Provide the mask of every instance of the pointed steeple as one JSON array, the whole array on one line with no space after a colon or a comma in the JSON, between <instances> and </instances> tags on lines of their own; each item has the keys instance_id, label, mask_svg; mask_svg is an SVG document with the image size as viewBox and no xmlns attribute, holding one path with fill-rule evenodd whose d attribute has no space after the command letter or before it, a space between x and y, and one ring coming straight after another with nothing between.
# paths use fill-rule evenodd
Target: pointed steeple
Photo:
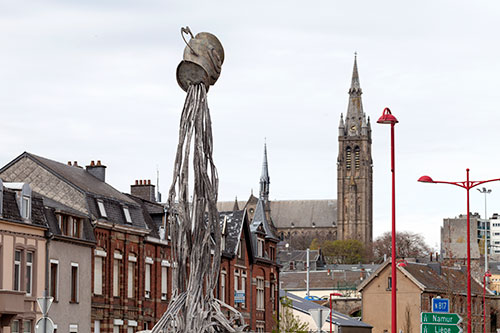
<instances>
[{"instance_id":1,"label":"pointed steeple","mask_svg":"<svg viewBox=\"0 0 500 333\"><path fill-rule=\"evenodd\" d=\"M268 170L267 151L267 146L265 142L264 147L264 154L262 167L262 171L260 179L260 188L259 199L264 200L265 203L267 203L269 199L269 191L270 179Z\"/></svg>"},{"instance_id":2,"label":"pointed steeple","mask_svg":"<svg viewBox=\"0 0 500 333\"><path fill-rule=\"evenodd\" d=\"M237 197L236 195L234 204L233 209L233 211L239 211L239 207Z\"/></svg>"},{"instance_id":3,"label":"pointed steeple","mask_svg":"<svg viewBox=\"0 0 500 333\"><path fill-rule=\"evenodd\" d=\"M343 117L343 114L341 113L339 125L338 130L339 128L339 135L345 135L345 129Z\"/></svg>"},{"instance_id":4,"label":"pointed steeple","mask_svg":"<svg viewBox=\"0 0 500 333\"><path fill-rule=\"evenodd\" d=\"M355 52L355 56L353 70L351 84L349 91L349 100L348 109L346 114L345 125L345 135L352 136L358 136L363 134L362 131L363 123L367 124L366 123L365 115L363 110L362 99L361 100L362 90L360 85L357 62L357 55Z\"/></svg>"},{"instance_id":5,"label":"pointed steeple","mask_svg":"<svg viewBox=\"0 0 500 333\"><path fill-rule=\"evenodd\" d=\"M357 65L357 54L355 51L355 55L354 64L352 76L351 87L349 93L351 93L351 91L358 90L361 92L358 70Z\"/></svg>"}]
</instances>

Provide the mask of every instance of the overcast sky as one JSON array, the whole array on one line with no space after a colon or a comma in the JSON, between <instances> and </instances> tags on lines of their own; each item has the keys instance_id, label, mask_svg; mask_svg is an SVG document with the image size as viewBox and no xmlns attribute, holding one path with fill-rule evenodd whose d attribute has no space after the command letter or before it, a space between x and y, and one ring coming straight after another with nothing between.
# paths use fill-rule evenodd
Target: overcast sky
<instances>
[{"instance_id":1,"label":"overcast sky","mask_svg":"<svg viewBox=\"0 0 500 333\"><path fill-rule=\"evenodd\" d=\"M498 1L282 1L171 1L133 0L83 1L79 0L47 1L0 0L0 90L1 134L0 165L5 164L25 151L63 162L77 160L81 166L99 158L107 167L107 182L126 193L135 179L155 179L157 166L160 171L160 188L165 197L170 182L179 121L185 94L176 84L175 71L184 50L179 28L188 24L193 32L209 31L217 35L224 46L226 56L220 79L208 94L214 129L215 160L220 176L220 200L247 199L252 188L257 193L265 138L267 138L272 200L336 198L337 129L340 113L346 113L354 53L358 51L358 63L365 112L372 118L374 174L374 236L390 230L390 126L375 124L384 107L389 106L400 122L396 127L397 229L423 233L431 246L437 246L442 219L466 212L466 191L446 185L419 184L416 180L424 173L441 180L465 180L465 168L471 168L471 179L500 178L499 130L500 112L498 102L500 7ZM500 212L500 184L491 183L492 194L488 197L488 212ZM472 189L470 210L484 213L484 196Z\"/></svg>"}]
</instances>

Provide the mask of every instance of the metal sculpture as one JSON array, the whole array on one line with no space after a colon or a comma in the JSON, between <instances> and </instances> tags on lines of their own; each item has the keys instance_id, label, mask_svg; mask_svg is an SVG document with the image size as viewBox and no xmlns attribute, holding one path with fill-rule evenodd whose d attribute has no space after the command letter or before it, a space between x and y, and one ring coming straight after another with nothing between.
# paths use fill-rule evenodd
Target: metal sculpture
<instances>
[{"instance_id":1,"label":"metal sculpture","mask_svg":"<svg viewBox=\"0 0 500 333\"><path fill-rule=\"evenodd\" d=\"M172 239L172 259L174 264L172 284L172 296L167 310L152 330L153 333L174 332L241 332L245 327L242 315L234 308L215 298L214 291L217 285L221 258L221 230L218 212L216 206L218 191L218 178L212 155L213 147L211 121L207 100L207 89L217 81L224 58L223 46L214 35L204 32L197 34L195 38L188 27L181 29L181 35L189 33L192 37L185 48L183 60L177 68L177 80L181 88L188 92L180 121L179 137L173 175L173 181L169 191L167 205L170 212L168 220ZM189 177L192 173L194 177L191 200ZM189 166L192 161L192 170Z\"/></svg>"}]
</instances>

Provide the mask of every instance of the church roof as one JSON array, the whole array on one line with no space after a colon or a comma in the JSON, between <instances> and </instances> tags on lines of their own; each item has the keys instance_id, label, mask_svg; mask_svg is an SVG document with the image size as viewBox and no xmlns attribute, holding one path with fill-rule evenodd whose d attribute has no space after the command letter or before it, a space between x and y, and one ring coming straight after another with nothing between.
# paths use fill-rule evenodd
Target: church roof
<instances>
[{"instance_id":1,"label":"church roof","mask_svg":"<svg viewBox=\"0 0 500 333\"><path fill-rule=\"evenodd\" d=\"M301 228L310 228L314 226L320 228L336 226L337 218L337 200L329 199L324 200L289 200L271 201L271 218L276 228L288 228L292 227ZM234 201L217 202L218 211L232 211L235 204ZM239 207L245 207L246 204L243 200L238 202Z\"/></svg>"},{"instance_id":2,"label":"church roof","mask_svg":"<svg viewBox=\"0 0 500 333\"><path fill-rule=\"evenodd\" d=\"M258 199L260 200L258 201L250 228L251 232L254 233L259 229L259 226L263 226L262 227L265 233L266 238L276 238L266 217L264 204L263 200Z\"/></svg>"},{"instance_id":3,"label":"church roof","mask_svg":"<svg viewBox=\"0 0 500 333\"><path fill-rule=\"evenodd\" d=\"M333 200L295 200L273 201L271 203L271 217L276 228L288 228L293 227L297 228L318 227L329 227L336 226L337 218L337 200Z\"/></svg>"}]
</instances>

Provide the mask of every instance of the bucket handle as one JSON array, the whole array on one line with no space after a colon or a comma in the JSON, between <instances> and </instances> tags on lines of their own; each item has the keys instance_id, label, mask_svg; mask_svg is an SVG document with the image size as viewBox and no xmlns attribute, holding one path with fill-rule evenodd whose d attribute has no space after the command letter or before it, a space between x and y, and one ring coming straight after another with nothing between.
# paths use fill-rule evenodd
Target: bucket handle
<instances>
[{"instance_id":1,"label":"bucket handle","mask_svg":"<svg viewBox=\"0 0 500 333\"><path fill-rule=\"evenodd\" d=\"M189 44L186 40L184 34L188 34L192 37L190 38L194 38L194 37L189 27L187 26L185 27L181 27L181 35L183 39L186 44L191 50L191 51L195 56L199 56L198 55L194 50Z\"/></svg>"}]
</instances>

